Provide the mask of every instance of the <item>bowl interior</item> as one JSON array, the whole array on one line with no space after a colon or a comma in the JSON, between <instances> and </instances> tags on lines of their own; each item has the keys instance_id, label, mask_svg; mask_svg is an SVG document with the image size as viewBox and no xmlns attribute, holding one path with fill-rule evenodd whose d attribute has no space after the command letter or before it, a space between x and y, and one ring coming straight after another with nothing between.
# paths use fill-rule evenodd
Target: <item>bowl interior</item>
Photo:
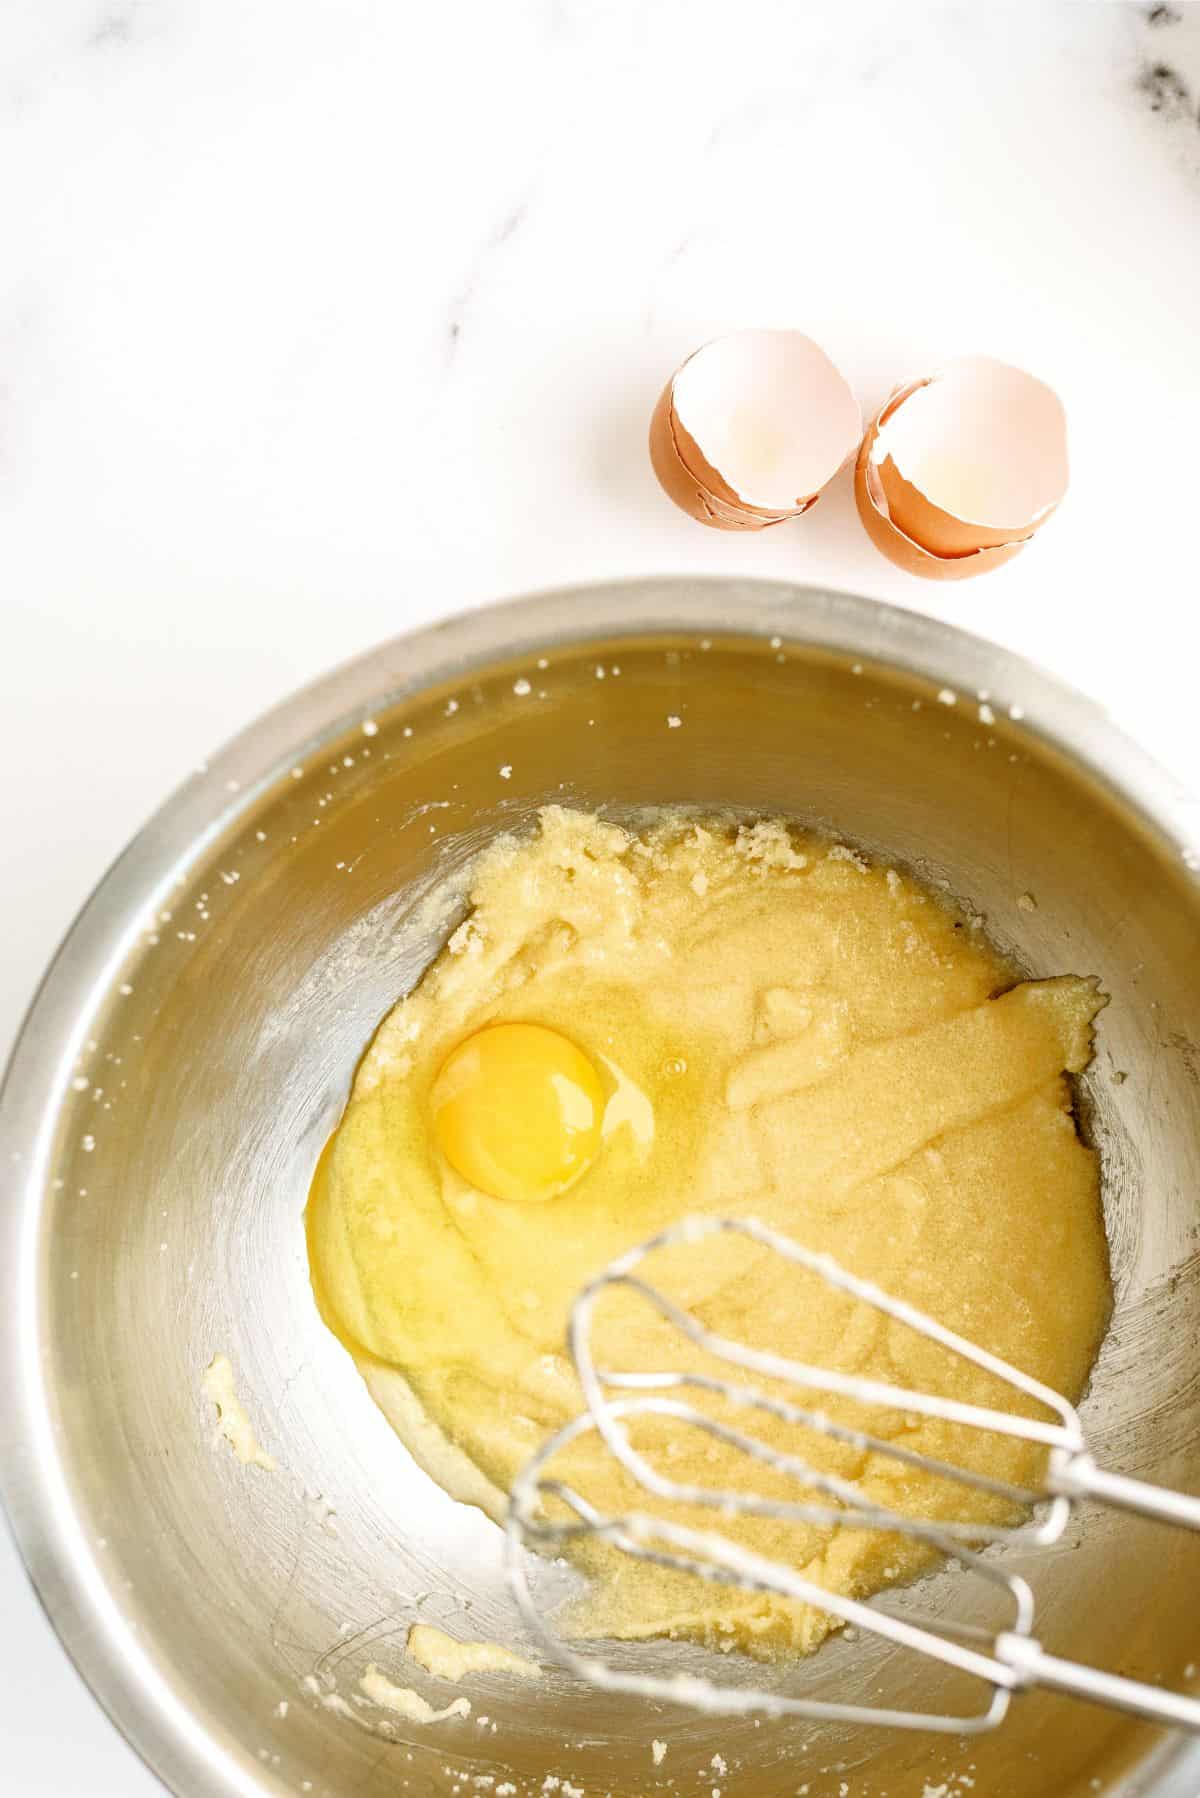
<instances>
[{"instance_id":1,"label":"bowl interior","mask_svg":"<svg viewBox=\"0 0 1200 1798\"><path fill-rule=\"evenodd\" d=\"M719 1785L736 1794L920 1794L960 1775L973 1796L1171 1789L1179 1750L1142 1725L1052 1698L1022 1697L999 1733L971 1740L704 1717L590 1694L555 1669L536 1688L481 1676L469 1721L380 1725L354 1698L368 1662L441 1706L456 1692L403 1662L403 1638L414 1619L522 1647L493 1523L444 1496L401 1449L311 1302L301 1216L314 1166L373 1028L440 945L421 902L497 831L524 828L547 801L598 807L617 817L677 801L822 823L947 885L1033 973L1098 973L1111 997L1084 1092L1086 1123L1101 1151L1118 1308L1084 1411L1097 1453L1122 1470L1194 1489L1200 1482L1200 1113L1192 1026L1200 1011L1200 895L1176 842L1108 778L1068 749L1022 688L946 692L936 652L870 656L860 647L813 640L801 598L776 636L718 629L619 630L581 643L529 620L519 654L464 656L370 711L361 704L208 807L214 820L168 866L151 856L136 907L109 920L114 952L58 1065L29 1222L22 1403L40 1418L33 1449L55 1533L34 1571L74 1594L59 1623L101 1696L178 1791L189 1793L542 1791L548 1775L591 1794ZM1056 1652L1176 1685L1195 1678L1200 1543L1150 1525L1089 1512L1057 1551L1009 1556L1035 1587L1041 1638ZM789 1677L794 1691L937 1707L948 1695L934 1666L864 1643L835 1642ZM201 1375L221 1352L276 1472L244 1466L218 1444ZM946 1574L920 1588L921 1608L960 1612L962 1589Z\"/></svg>"}]
</instances>

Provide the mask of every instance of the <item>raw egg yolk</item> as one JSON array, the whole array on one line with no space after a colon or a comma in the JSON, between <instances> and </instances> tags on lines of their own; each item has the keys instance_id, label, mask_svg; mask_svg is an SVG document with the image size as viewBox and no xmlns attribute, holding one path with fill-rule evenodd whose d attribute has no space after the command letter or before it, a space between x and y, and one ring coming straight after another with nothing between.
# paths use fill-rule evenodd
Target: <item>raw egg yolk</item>
<instances>
[{"instance_id":1,"label":"raw egg yolk","mask_svg":"<svg viewBox=\"0 0 1200 1798\"><path fill-rule=\"evenodd\" d=\"M431 1099L435 1136L448 1162L474 1187L494 1197L517 1202L541 1202L557 1196L589 1167L600 1146L606 1094L594 1065L576 1045L553 1029L536 1024L502 1023L485 1027L452 1049L433 1084Z\"/></svg>"}]
</instances>

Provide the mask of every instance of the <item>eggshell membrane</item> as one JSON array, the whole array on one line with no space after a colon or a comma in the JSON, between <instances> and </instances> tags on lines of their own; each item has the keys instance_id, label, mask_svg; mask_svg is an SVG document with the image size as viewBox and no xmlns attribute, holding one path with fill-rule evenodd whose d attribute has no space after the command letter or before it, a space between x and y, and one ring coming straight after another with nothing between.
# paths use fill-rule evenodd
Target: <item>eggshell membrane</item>
<instances>
[{"instance_id":1,"label":"eggshell membrane","mask_svg":"<svg viewBox=\"0 0 1200 1798\"><path fill-rule=\"evenodd\" d=\"M881 418L872 457L890 520L909 538L938 557L957 557L1027 539L1055 509L1067 487L1066 427L1061 402L1048 386L1023 371L984 356L959 359L913 387Z\"/></svg>"},{"instance_id":2,"label":"eggshell membrane","mask_svg":"<svg viewBox=\"0 0 1200 1798\"><path fill-rule=\"evenodd\" d=\"M897 566L914 575L935 580L961 580L989 571L1012 559L1024 547L1027 537L1001 545L980 548L965 554L946 556L932 553L899 529L889 516L887 498L872 458L880 427L894 409L926 383L916 382L895 392L869 426L861 444L855 467L855 497L859 516L874 546Z\"/></svg>"},{"instance_id":3,"label":"eggshell membrane","mask_svg":"<svg viewBox=\"0 0 1200 1798\"><path fill-rule=\"evenodd\" d=\"M861 411L847 383L819 346L801 333L788 331L744 331L711 341L690 356L667 384L650 423L650 454L655 471L667 494L691 516L722 529L761 529L804 513L855 448L862 430Z\"/></svg>"}]
</instances>

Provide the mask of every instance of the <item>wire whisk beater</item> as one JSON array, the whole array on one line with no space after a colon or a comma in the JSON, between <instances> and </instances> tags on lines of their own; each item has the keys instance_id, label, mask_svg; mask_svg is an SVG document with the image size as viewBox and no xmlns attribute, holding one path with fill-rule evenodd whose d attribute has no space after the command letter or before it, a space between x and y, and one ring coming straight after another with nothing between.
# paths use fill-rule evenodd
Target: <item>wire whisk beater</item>
<instances>
[{"instance_id":1,"label":"wire whisk beater","mask_svg":"<svg viewBox=\"0 0 1200 1798\"><path fill-rule=\"evenodd\" d=\"M967 1735L997 1727L1015 1696L1036 1686L1200 1733L1200 1700L1050 1655L1036 1638L1034 1589L999 1550L1015 1537L1025 1549L1046 1549L1061 1539L1076 1506L1085 1499L1200 1532L1200 1500L1104 1470L1089 1452L1079 1413L1063 1396L909 1304L755 1219L686 1218L617 1258L580 1291L569 1314L568 1346L584 1401L580 1412L541 1446L512 1484L506 1529L507 1568L512 1589L529 1626L557 1659L595 1688L696 1705L715 1714L761 1713ZM557 1556L589 1543L717 1585L777 1595L976 1678L987 1688L982 1708L966 1715L836 1701L697 1676L632 1669L580 1651L555 1628L534 1599L525 1549ZM646 1277L642 1264L657 1253L728 1233L742 1237L918 1335L986 1375L1017 1403L1040 1407L1043 1418L802 1362L716 1334ZM995 1593L1004 1615L994 1628L897 1610L826 1588L783 1559L762 1553L724 1528L738 1518L891 1533L914 1540L933 1557L948 1556ZM918 1516L876 1502L857 1480L814 1463L804 1441L811 1434L986 1499L991 1516ZM972 1436L1000 1435L1032 1447L1044 1469L1029 1485L923 1451L859 1424L872 1408L940 1422ZM636 1295L686 1353L659 1369L599 1366L594 1341L597 1306L616 1287ZM703 1431L721 1450L766 1471L771 1491L675 1478L634 1444L635 1426L650 1419L660 1431ZM711 1529L640 1505L607 1512L553 1467L566 1451L589 1438L597 1438L640 1494L661 1505L713 1513Z\"/></svg>"}]
</instances>

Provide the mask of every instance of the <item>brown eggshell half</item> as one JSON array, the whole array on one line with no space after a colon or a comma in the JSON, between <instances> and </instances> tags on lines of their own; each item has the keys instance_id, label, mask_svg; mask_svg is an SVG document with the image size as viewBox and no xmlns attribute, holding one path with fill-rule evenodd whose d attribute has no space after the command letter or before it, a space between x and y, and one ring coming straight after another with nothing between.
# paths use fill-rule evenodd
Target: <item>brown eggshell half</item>
<instances>
[{"instance_id":1,"label":"brown eggshell half","mask_svg":"<svg viewBox=\"0 0 1200 1798\"><path fill-rule=\"evenodd\" d=\"M907 572L923 578L939 580L961 580L985 573L1011 560L1023 548L1028 537L996 546L980 547L959 555L938 555L923 547L895 524L889 514L887 498L871 457L880 426L894 409L923 383L917 382L895 392L868 427L856 458L854 489L858 514L874 546L888 559Z\"/></svg>"},{"instance_id":2,"label":"brown eggshell half","mask_svg":"<svg viewBox=\"0 0 1200 1798\"><path fill-rule=\"evenodd\" d=\"M1066 426L1060 400L1046 384L1026 372L988 357L961 357L889 402L878 423L884 453L873 463L889 520L907 537L937 557L955 557L1028 539L1055 510L1067 486ZM977 471L972 517L946 503L945 470L960 471L978 459L984 474L981 482ZM929 473L932 453L934 470L942 457L941 493L933 498L918 476L922 467Z\"/></svg>"},{"instance_id":3,"label":"brown eggshell half","mask_svg":"<svg viewBox=\"0 0 1200 1798\"><path fill-rule=\"evenodd\" d=\"M760 530L799 516L811 507L842 461L852 453L862 427L857 405L843 378L813 341L795 332L741 332L703 345L680 365L661 394L650 421L649 444L652 466L665 492L686 514L712 527L727 530ZM764 361L780 369L782 388L787 374L801 367L804 396L811 396L816 412L808 418L798 406L794 431L809 431L821 473L817 487L773 508L747 500L705 454L694 434L683 424L676 401L676 383L701 365L696 360L707 352L706 371L713 366L713 353L725 363L728 382L728 358L747 351L760 377ZM724 417L718 396L715 435L720 439ZM810 439L789 436L793 454ZM710 420L714 417L711 392L705 406ZM854 413L854 429L847 429L848 413ZM735 377L733 392L741 398Z\"/></svg>"}]
</instances>

